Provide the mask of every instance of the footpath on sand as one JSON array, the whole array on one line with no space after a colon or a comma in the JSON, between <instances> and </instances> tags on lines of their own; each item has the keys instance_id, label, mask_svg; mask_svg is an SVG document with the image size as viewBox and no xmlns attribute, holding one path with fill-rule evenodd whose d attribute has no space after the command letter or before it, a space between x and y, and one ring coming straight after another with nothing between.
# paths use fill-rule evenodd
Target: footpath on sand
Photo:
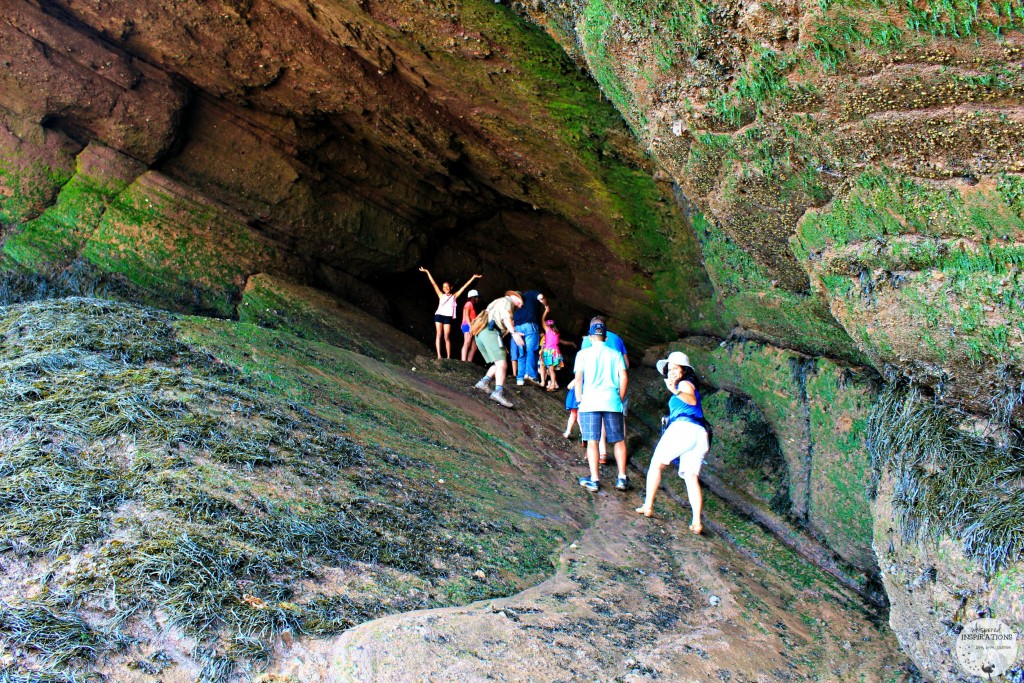
<instances>
[{"instance_id":1,"label":"footpath on sand","mask_svg":"<svg viewBox=\"0 0 1024 683\"><path fill-rule=\"evenodd\" d=\"M267 680L332 681L550 681L595 680L638 681L897 681L909 678L909 665L883 619L854 595L709 495L707 531L698 538L686 528L689 512L668 496L659 497L656 519L646 519L634 513L644 480L634 472L632 489L624 494L606 488L594 497L576 486L576 476L583 466L578 444L568 448L553 436L560 430L558 399L532 389L516 392L518 410L495 413L511 429L549 453L547 474L578 490L580 509L594 503L594 522L560 554L553 577L510 598L485 600L462 607L408 612L364 623L330 640L296 639L281 651ZM432 379L446 384L459 379L443 372Z\"/></svg>"}]
</instances>

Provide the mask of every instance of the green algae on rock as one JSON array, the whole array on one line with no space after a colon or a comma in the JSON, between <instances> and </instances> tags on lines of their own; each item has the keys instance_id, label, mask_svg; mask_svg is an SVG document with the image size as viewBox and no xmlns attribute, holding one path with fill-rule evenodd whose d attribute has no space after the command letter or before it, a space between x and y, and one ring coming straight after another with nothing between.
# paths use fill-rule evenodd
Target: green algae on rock
<instances>
[{"instance_id":1,"label":"green algae on rock","mask_svg":"<svg viewBox=\"0 0 1024 683\"><path fill-rule=\"evenodd\" d=\"M97 143L92 143L76 157L76 172L61 188L53 204L35 218L24 223L17 232L6 239L3 244L4 253L28 271L54 271L65 267L78 256L110 204L145 169L141 163Z\"/></svg>"},{"instance_id":2,"label":"green algae on rock","mask_svg":"<svg viewBox=\"0 0 1024 683\"><path fill-rule=\"evenodd\" d=\"M1000 385L1013 384L1022 364L1020 339L1024 331L1020 266L1024 259L1019 243L1024 233L1024 217L1015 189L1020 183L1012 176L973 185L932 185L883 172L859 175L850 194L819 212L807 215L800 225L799 249L820 293L828 300L833 313L877 367L890 363L932 387L943 385L951 399L963 402L976 412L990 412L989 402L1000 394Z\"/></svg>"},{"instance_id":3,"label":"green algae on rock","mask_svg":"<svg viewBox=\"0 0 1024 683\"><path fill-rule=\"evenodd\" d=\"M239 321L292 333L300 338L321 342L353 351L372 358L397 362L408 360L423 350L419 342L397 332L391 327L342 300L315 289L298 285L266 274L260 274L248 278L238 309Z\"/></svg>"},{"instance_id":4,"label":"green algae on rock","mask_svg":"<svg viewBox=\"0 0 1024 683\"><path fill-rule=\"evenodd\" d=\"M248 275L265 270L277 263L275 248L249 229L241 217L154 172L147 172L120 193L104 213L95 231L91 233L82 251L82 257L103 270L120 274L156 298L171 302L187 310L208 310L223 316L232 315Z\"/></svg>"}]
</instances>

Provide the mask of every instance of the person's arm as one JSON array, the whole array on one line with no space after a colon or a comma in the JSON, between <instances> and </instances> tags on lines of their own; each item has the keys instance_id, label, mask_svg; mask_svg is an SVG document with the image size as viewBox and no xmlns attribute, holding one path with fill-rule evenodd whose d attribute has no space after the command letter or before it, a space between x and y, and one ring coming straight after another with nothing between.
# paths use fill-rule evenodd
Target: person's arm
<instances>
[{"instance_id":1,"label":"person's arm","mask_svg":"<svg viewBox=\"0 0 1024 683\"><path fill-rule=\"evenodd\" d=\"M697 405L697 400L695 391L695 387L690 381L679 381L673 386L670 385L671 380L666 380L666 384L671 392L685 403L691 406Z\"/></svg>"},{"instance_id":2,"label":"person's arm","mask_svg":"<svg viewBox=\"0 0 1024 683\"><path fill-rule=\"evenodd\" d=\"M516 340L516 345L523 346L525 342L525 334L515 331L515 327L511 313L505 313L504 326L510 333L513 339Z\"/></svg>"},{"instance_id":3,"label":"person's arm","mask_svg":"<svg viewBox=\"0 0 1024 683\"><path fill-rule=\"evenodd\" d=\"M584 387L583 378L583 372L576 371L574 380L576 397L578 403L582 401L582 395Z\"/></svg>"},{"instance_id":4,"label":"person's arm","mask_svg":"<svg viewBox=\"0 0 1024 683\"><path fill-rule=\"evenodd\" d=\"M619 370L619 396L620 400L624 401L626 396L628 385L628 375L625 366Z\"/></svg>"},{"instance_id":5,"label":"person's arm","mask_svg":"<svg viewBox=\"0 0 1024 683\"><path fill-rule=\"evenodd\" d=\"M482 274L474 274L455 294L456 298L462 294L469 286L474 280L478 278L482 278Z\"/></svg>"},{"instance_id":6,"label":"person's arm","mask_svg":"<svg viewBox=\"0 0 1024 683\"><path fill-rule=\"evenodd\" d=\"M625 366L629 370L630 366L628 355L629 354L623 353L623 358L625 365Z\"/></svg>"},{"instance_id":7,"label":"person's arm","mask_svg":"<svg viewBox=\"0 0 1024 683\"><path fill-rule=\"evenodd\" d=\"M560 338L559 341L559 345L562 346L568 346L574 348L578 348L578 345L573 342L565 340L564 340Z\"/></svg>"},{"instance_id":8,"label":"person's arm","mask_svg":"<svg viewBox=\"0 0 1024 683\"><path fill-rule=\"evenodd\" d=\"M418 271L425 272L430 282L433 287L435 292L439 299L444 295L436 283L429 270L421 266Z\"/></svg>"}]
</instances>

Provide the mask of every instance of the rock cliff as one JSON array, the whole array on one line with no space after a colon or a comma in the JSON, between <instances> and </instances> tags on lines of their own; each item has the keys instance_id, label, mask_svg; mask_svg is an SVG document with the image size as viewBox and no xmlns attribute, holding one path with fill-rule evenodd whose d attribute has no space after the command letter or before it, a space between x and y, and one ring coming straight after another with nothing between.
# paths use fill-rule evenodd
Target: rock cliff
<instances>
[{"instance_id":1,"label":"rock cliff","mask_svg":"<svg viewBox=\"0 0 1024 683\"><path fill-rule=\"evenodd\" d=\"M340 295L383 320L423 337L433 297L415 266L425 263L453 283L481 271L485 297L515 286L549 291L564 330L576 330L593 312L606 312L633 348L684 348L715 393L707 405L726 435L708 466L741 494L826 544L866 585L880 577L891 601L893 629L927 677L953 676L948 644L971 610L1020 623L1020 544L995 532L988 547L975 541L1000 521L978 510L1021 505L1020 468L1000 470L965 518L925 533L930 513L905 495L939 466L907 460L886 432L913 427L924 441L941 422L945 440L970 439L999 463L1018 446L1024 391L1024 134L1024 3L963 0L769 2L672 0L537 0L504 4L472 0L348 0L330 3L266 0L163 3L104 0L4 0L0 5L0 220L5 277L104 281L148 304L278 326L276 277ZM889 392L909 388L924 395L940 416L921 425L900 424ZM336 343L362 352L370 346L321 319L303 321Z\"/></svg>"}]
</instances>

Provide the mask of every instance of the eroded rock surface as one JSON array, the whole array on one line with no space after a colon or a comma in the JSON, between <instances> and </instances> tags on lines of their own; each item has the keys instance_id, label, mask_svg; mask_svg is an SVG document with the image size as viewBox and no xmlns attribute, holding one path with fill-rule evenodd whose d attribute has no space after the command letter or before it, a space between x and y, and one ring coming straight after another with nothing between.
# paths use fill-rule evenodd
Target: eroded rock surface
<instances>
[{"instance_id":1,"label":"eroded rock surface","mask_svg":"<svg viewBox=\"0 0 1024 683\"><path fill-rule=\"evenodd\" d=\"M596 309L616 312L639 341L666 335L659 324L667 313L701 324L694 304L710 293L693 237L613 108L553 41L500 4L452 3L446 9L414 2L343 2L321 7L291 2L220 3L48 2L11 1L0 22L7 40L0 103L4 134L2 153L3 217L16 234L6 253L29 269L45 265L51 253L28 253L15 242L39 244L40 232L18 238L23 223L50 208L61 189L75 176L74 156L84 168L100 145L144 167L131 173L144 178L125 192L121 171L90 176L99 192L77 201L93 218L79 224L77 239L63 245L64 257L79 257L149 288L156 272L196 291L203 307L229 314L247 275L266 270L348 294L350 280L368 282L396 301L388 314L412 321L431 296L414 267L428 261L442 278L485 271L491 293L513 286L541 286L572 316L581 319ZM110 207L130 204L150 243L137 245L140 251L182 251L181 240L215 252L226 230L224 259L242 266L243 279L179 272L182 265L106 248L117 237L93 223ZM280 257L254 260L249 247L237 250L240 234L273 247ZM94 230L104 246L77 251L73 242L89 241ZM593 262L601 262L602 278L592 278Z\"/></svg>"}]
</instances>

